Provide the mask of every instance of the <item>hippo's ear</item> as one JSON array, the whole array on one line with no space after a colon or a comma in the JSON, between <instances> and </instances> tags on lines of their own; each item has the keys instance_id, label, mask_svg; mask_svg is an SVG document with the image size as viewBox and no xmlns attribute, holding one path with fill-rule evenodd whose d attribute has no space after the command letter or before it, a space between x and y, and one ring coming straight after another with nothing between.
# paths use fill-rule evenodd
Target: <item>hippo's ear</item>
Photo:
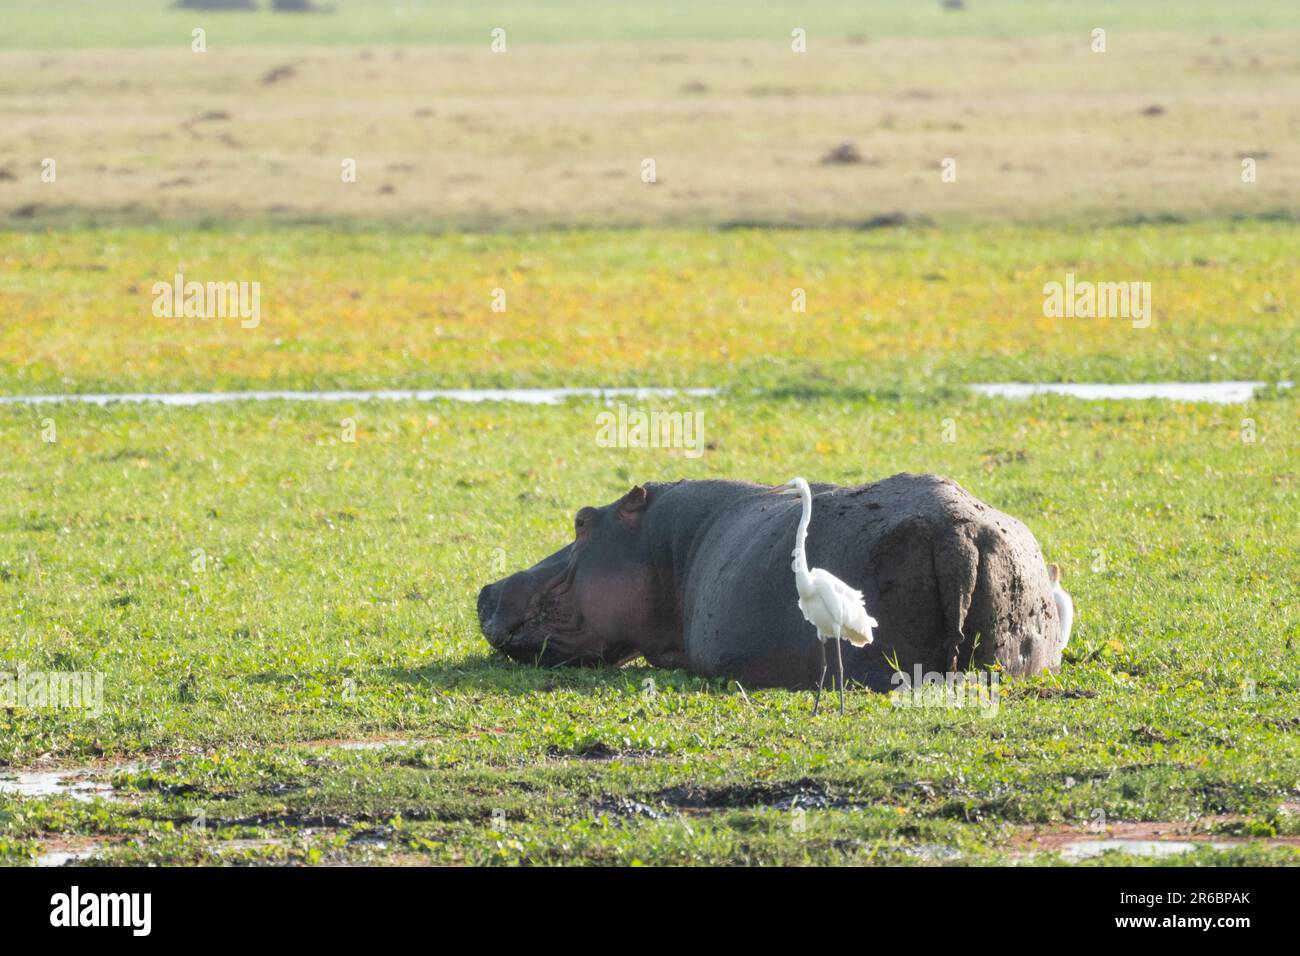
<instances>
[{"instance_id":1,"label":"hippo's ear","mask_svg":"<svg viewBox=\"0 0 1300 956\"><path fill-rule=\"evenodd\" d=\"M640 512L644 510L647 500L647 490L642 486L638 485L633 487L618 503L618 512L621 519L630 526L635 527L639 522Z\"/></svg>"}]
</instances>

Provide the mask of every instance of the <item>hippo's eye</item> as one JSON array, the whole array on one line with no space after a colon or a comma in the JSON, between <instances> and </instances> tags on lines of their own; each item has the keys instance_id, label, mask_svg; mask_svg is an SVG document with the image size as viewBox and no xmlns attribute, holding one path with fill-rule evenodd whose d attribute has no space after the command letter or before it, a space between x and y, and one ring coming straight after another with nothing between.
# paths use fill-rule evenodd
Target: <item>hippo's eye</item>
<instances>
[{"instance_id":1,"label":"hippo's eye","mask_svg":"<svg viewBox=\"0 0 1300 956\"><path fill-rule=\"evenodd\" d=\"M575 534L580 537L589 531L591 524L591 516L588 509L584 509L575 515Z\"/></svg>"}]
</instances>

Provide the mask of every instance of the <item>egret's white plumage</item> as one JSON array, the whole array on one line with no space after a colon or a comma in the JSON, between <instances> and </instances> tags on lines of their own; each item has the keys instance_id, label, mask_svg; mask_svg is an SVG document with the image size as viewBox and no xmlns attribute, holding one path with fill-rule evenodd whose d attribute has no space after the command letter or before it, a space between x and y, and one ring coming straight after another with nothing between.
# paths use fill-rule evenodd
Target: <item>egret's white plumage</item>
<instances>
[{"instance_id":1,"label":"egret's white plumage","mask_svg":"<svg viewBox=\"0 0 1300 956\"><path fill-rule=\"evenodd\" d=\"M844 708L844 677L841 640L846 640L860 648L873 642L873 628L880 625L867 613L863 594L824 569L808 567L805 550L807 532L811 517L812 497L808 483L800 476L774 491L782 494L797 495L801 498L802 512L792 553L799 609L807 621L815 627L821 644L823 666L814 707L816 713L827 668L825 646L827 640L835 639L838 658L841 714Z\"/></svg>"},{"instance_id":2,"label":"egret's white plumage","mask_svg":"<svg viewBox=\"0 0 1300 956\"><path fill-rule=\"evenodd\" d=\"M1071 632L1073 619L1073 602L1069 594L1063 590L1060 584L1061 575L1059 565L1051 562L1048 566L1049 576L1053 590L1053 596L1058 612L1062 649L1066 646Z\"/></svg>"}]
</instances>

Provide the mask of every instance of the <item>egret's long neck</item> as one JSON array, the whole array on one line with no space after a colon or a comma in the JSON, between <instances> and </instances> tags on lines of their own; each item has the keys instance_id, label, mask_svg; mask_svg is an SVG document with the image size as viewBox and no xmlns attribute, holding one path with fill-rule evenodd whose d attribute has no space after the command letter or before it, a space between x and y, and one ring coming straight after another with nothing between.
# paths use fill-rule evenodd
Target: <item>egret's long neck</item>
<instances>
[{"instance_id":1,"label":"egret's long neck","mask_svg":"<svg viewBox=\"0 0 1300 956\"><path fill-rule=\"evenodd\" d=\"M804 591L804 584L811 585L811 580L805 550L805 546L808 527L810 523L812 506L811 491L804 485L799 489L802 503L802 512L796 535L793 566L795 572L797 585Z\"/></svg>"}]
</instances>

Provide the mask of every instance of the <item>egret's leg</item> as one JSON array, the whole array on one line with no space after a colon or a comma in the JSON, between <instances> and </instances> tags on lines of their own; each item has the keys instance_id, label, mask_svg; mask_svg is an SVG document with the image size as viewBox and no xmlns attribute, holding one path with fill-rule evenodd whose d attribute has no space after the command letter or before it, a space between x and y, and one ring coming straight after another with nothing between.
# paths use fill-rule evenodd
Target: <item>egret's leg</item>
<instances>
[{"instance_id":1,"label":"egret's leg","mask_svg":"<svg viewBox=\"0 0 1300 956\"><path fill-rule=\"evenodd\" d=\"M821 672L815 698L814 707L812 712L814 716L818 713L819 702L827 669L827 659L825 645L825 641L819 634L819 642L821 647L822 665Z\"/></svg>"},{"instance_id":2,"label":"egret's leg","mask_svg":"<svg viewBox=\"0 0 1300 956\"><path fill-rule=\"evenodd\" d=\"M843 715L845 708L845 685L844 668L842 656L842 641L837 638L836 643L839 673L840 714Z\"/></svg>"}]
</instances>

